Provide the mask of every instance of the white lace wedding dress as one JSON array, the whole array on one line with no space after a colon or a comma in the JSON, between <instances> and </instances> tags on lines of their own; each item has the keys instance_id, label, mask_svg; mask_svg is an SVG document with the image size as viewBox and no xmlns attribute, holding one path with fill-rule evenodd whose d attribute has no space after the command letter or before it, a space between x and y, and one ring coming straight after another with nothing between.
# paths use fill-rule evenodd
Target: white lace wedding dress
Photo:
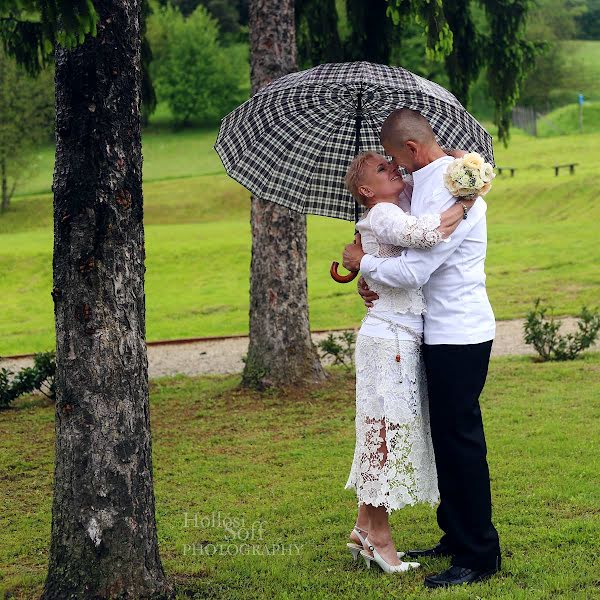
<instances>
[{"instance_id":1,"label":"white lace wedding dress","mask_svg":"<svg viewBox=\"0 0 600 600\"><path fill-rule=\"evenodd\" d=\"M382 285L365 276L369 288L377 292L379 298L368 312L357 337L355 354L356 372L356 443L352 467L344 489L355 489L359 503L385 507L387 512L420 502L435 504L439 498L431 437L425 373L421 354L422 314L427 310L421 290L410 290ZM437 228L440 224L439 214L416 217L408 215L399 206L389 203L379 203L369 210L357 224L365 252L380 257L398 257L406 247L428 248L445 241Z\"/></svg>"}]
</instances>

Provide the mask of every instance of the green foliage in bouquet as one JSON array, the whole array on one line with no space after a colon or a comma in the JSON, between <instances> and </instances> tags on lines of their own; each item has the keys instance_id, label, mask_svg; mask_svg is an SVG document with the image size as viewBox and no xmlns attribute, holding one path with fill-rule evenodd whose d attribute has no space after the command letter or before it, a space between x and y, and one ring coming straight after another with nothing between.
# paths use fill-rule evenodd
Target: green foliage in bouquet
<instances>
[{"instance_id":1,"label":"green foliage in bouquet","mask_svg":"<svg viewBox=\"0 0 600 600\"><path fill-rule=\"evenodd\" d=\"M34 366L22 368L17 374L4 368L0 369L0 409L8 407L12 401L24 394L30 393L36 390L40 391L51 400L55 400L55 372L56 368L54 351L34 354Z\"/></svg>"},{"instance_id":2,"label":"green foliage in bouquet","mask_svg":"<svg viewBox=\"0 0 600 600\"><path fill-rule=\"evenodd\" d=\"M580 353L594 344L600 330L600 314L583 307L577 323L578 329L576 333L563 335L559 334L561 323L555 321L553 317L545 318L549 308L540 306L540 298L536 300L534 309L528 313L524 325L524 339L527 344L533 345L540 357L541 362L553 360L559 361L572 360Z\"/></svg>"},{"instance_id":3,"label":"green foliage in bouquet","mask_svg":"<svg viewBox=\"0 0 600 600\"><path fill-rule=\"evenodd\" d=\"M330 333L327 338L318 343L318 348L322 351L321 358L332 357L333 361L332 365L341 365L350 371L354 366L354 355L356 336L354 332L349 331L336 335Z\"/></svg>"}]
</instances>

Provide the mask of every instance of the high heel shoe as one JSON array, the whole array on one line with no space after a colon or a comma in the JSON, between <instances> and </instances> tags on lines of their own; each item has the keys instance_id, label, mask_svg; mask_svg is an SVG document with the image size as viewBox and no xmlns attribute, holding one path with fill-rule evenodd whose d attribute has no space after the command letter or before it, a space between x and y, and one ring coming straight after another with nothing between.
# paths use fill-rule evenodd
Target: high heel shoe
<instances>
[{"instance_id":1,"label":"high heel shoe","mask_svg":"<svg viewBox=\"0 0 600 600\"><path fill-rule=\"evenodd\" d=\"M366 536L365 538L361 535L361 531L366 531L354 526L353 531L360 541L361 545L353 543L347 543L347 546L352 555L354 561L357 561L359 554L363 551L366 544ZM406 555L404 552L396 552L399 559ZM370 568L370 564L366 565Z\"/></svg>"},{"instance_id":2,"label":"high heel shoe","mask_svg":"<svg viewBox=\"0 0 600 600\"><path fill-rule=\"evenodd\" d=\"M390 565L378 552L366 537L366 542L369 549L373 554L371 557L366 551L362 550L360 553L369 569L371 565L371 562L375 562L385 573L393 573L404 572L421 567L419 562L402 562L398 565Z\"/></svg>"}]
</instances>

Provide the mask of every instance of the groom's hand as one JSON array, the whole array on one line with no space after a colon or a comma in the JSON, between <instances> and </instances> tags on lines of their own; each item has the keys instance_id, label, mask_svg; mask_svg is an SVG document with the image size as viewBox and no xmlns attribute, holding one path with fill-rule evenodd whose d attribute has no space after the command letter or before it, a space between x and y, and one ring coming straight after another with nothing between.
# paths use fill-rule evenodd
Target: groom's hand
<instances>
[{"instance_id":1,"label":"groom's hand","mask_svg":"<svg viewBox=\"0 0 600 600\"><path fill-rule=\"evenodd\" d=\"M357 286L358 292L367 307L372 307L374 301L380 297L376 293L368 288L368 286L363 277L360 277Z\"/></svg>"},{"instance_id":2,"label":"groom's hand","mask_svg":"<svg viewBox=\"0 0 600 600\"><path fill-rule=\"evenodd\" d=\"M346 269L356 272L360 270L360 262L365 253L362 248L360 234L356 234L354 243L346 246L343 255L343 264Z\"/></svg>"}]
</instances>

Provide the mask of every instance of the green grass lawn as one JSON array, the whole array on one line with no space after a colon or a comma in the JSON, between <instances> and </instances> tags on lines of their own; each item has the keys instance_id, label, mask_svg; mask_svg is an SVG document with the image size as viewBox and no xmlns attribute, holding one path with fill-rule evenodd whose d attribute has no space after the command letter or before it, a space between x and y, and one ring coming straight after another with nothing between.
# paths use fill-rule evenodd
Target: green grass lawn
<instances>
[{"instance_id":1,"label":"green grass lawn","mask_svg":"<svg viewBox=\"0 0 600 600\"><path fill-rule=\"evenodd\" d=\"M149 340L243 333L247 332L250 251L249 194L223 174L217 155L210 149L217 133L213 130L173 132L155 127L144 135L144 180L147 265L147 336ZM487 268L489 293L498 319L521 318L538 296L553 305L558 315L576 314L583 305L600 306L600 249L598 241L600 214L598 179L600 175L600 134L534 139L515 131L509 147L496 146L497 164L522 167L514 178L498 177L489 199L488 221L489 241ZM52 198L50 194L52 149L46 148L40 161L48 168L26 183L9 212L0 217L0 279L4 309L0 318L0 356L52 349L54 342L53 308L50 295L52 279ZM364 312L352 285L335 284L327 274L331 260L339 259L343 245L352 239L352 223L310 216L308 262L311 325L314 329L356 326ZM554 177L552 166L570 157L580 163L575 176Z\"/></svg>"},{"instance_id":2,"label":"green grass lawn","mask_svg":"<svg viewBox=\"0 0 600 600\"><path fill-rule=\"evenodd\" d=\"M235 378L164 378L151 381L151 412L156 503L161 556L169 577L177 584L178 598L279 598L419 598L536 600L562 598L569 600L597 598L600 563L598 552L600 490L598 486L600 423L599 388L600 354L589 354L579 361L559 364L540 364L525 358L493 359L482 401L492 479L494 519L500 534L503 553L503 572L489 582L465 589L426 593L422 587L422 576L445 567L445 559L423 561L422 571L392 577L354 562L344 546L355 516L356 500L353 492L343 489L349 472L354 442L354 379L337 370L322 388L258 394L237 390ZM29 599L39 597L46 572L50 533L54 435L54 408L45 400L30 397L19 400L11 410L0 411L0 573L0 598ZM394 512L391 521L398 548L418 547L436 542L438 534L434 511L425 505ZM262 522L262 538L256 528L254 542L262 547L287 546L289 554L262 555L235 554L256 521ZM239 519L229 542L218 519ZM232 543L229 555L202 555L216 545ZM185 512L190 520L197 514L199 527L185 527ZM299 554L289 555L290 544L299 546Z\"/></svg>"}]
</instances>

